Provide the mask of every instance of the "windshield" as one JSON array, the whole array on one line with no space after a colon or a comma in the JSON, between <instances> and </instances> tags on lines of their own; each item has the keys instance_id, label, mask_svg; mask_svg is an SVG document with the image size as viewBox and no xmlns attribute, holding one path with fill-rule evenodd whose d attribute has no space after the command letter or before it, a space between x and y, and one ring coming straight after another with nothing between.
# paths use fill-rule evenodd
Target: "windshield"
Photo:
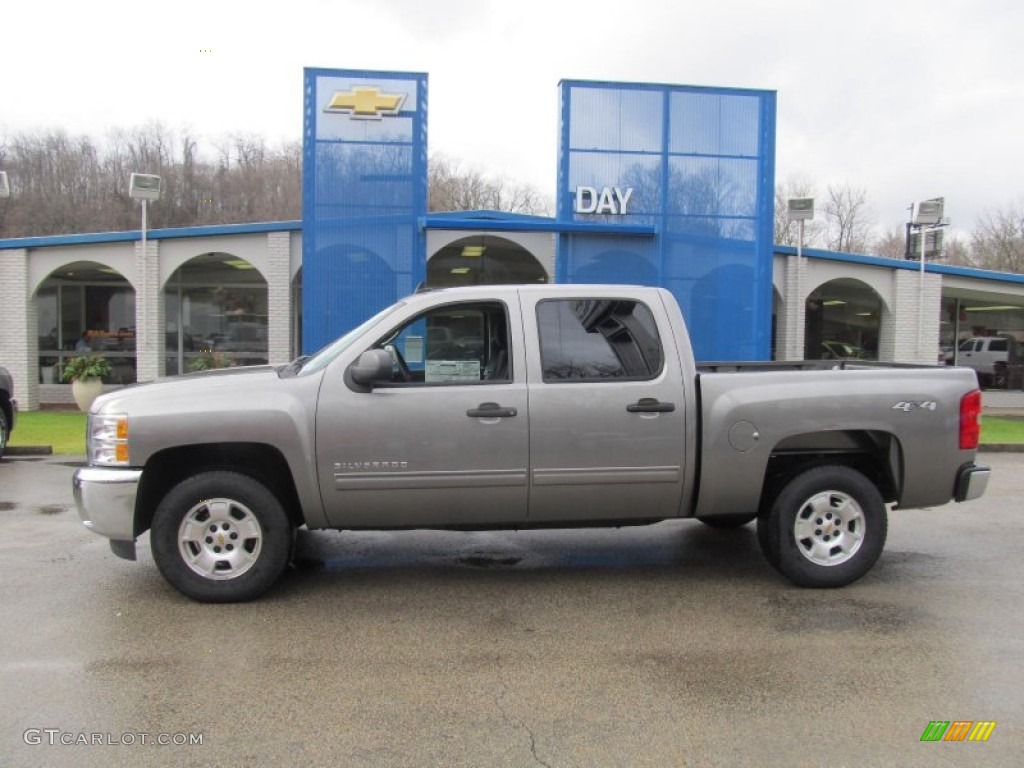
<instances>
[{"instance_id":1,"label":"windshield","mask_svg":"<svg viewBox=\"0 0 1024 768\"><path fill-rule=\"evenodd\" d=\"M297 375L302 376L314 373L323 369L347 348L369 328L404 305L404 302L399 302L386 308L328 345L324 347L303 363Z\"/></svg>"}]
</instances>

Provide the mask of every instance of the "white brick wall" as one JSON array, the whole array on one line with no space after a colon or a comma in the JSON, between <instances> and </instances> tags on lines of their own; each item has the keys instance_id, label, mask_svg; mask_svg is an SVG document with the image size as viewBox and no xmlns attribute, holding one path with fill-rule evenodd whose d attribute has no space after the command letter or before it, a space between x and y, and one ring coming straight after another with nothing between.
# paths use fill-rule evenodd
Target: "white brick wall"
<instances>
[{"instance_id":1,"label":"white brick wall","mask_svg":"<svg viewBox=\"0 0 1024 768\"><path fill-rule=\"evenodd\" d=\"M292 296L290 270L291 232L271 232L267 234L268 266L265 277L267 281L269 325L268 330L268 349L269 361L272 365L287 362L295 356L291 347Z\"/></svg>"},{"instance_id":2,"label":"white brick wall","mask_svg":"<svg viewBox=\"0 0 1024 768\"><path fill-rule=\"evenodd\" d=\"M892 274L892 303L883 310L879 343L879 360L891 362L936 364L939 342L939 325L941 313L941 298L942 276L934 274L925 274L923 314L919 314L921 294L921 279L919 271L895 270Z\"/></svg>"},{"instance_id":3,"label":"white brick wall","mask_svg":"<svg viewBox=\"0 0 1024 768\"><path fill-rule=\"evenodd\" d=\"M137 376L137 382L151 381L165 374L166 363L164 351L165 347L165 309L160 282L159 255L160 242L151 239L146 242L146 253L143 254L141 239L135 243L135 275L132 281L135 287Z\"/></svg>"},{"instance_id":4,"label":"white brick wall","mask_svg":"<svg viewBox=\"0 0 1024 768\"><path fill-rule=\"evenodd\" d=\"M784 293L780 312L777 318L776 339L776 350L777 360L794 361L805 359L805 340L806 288L807 284L806 265L800 263L796 256L786 256L784 267ZM800 281L800 269L804 269L804 279Z\"/></svg>"},{"instance_id":5,"label":"white brick wall","mask_svg":"<svg viewBox=\"0 0 1024 768\"><path fill-rule=\"evenodd\" d=\"M555 282L556 276L556 241L557 235L552 233L543 235L543 239L537 238L532 252L549 276L549 282Z\"/></svg>"},{"instance_id":6,"label":"white brick wall","mask_svg":"<svg viewBox=\"0 0 1024 768\"><path fill-rule=\"evenodd\" d=\"M34 410L38 408L39 400L38 346L35 305L30 300L28 288L28 249L0 250L0 364L8 369L14 380L14 396L18 401L20 410Z\"/></svg>"}]
</instances>

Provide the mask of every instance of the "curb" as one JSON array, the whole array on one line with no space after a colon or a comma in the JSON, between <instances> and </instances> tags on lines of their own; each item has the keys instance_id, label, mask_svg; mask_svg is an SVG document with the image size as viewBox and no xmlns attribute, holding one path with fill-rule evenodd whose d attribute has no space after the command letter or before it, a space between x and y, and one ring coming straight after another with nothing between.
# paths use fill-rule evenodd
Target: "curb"
<instances>
[{"instance_id":1,"label":"curb","mask_svg":"<svg viewBox=\"0 0 1024 768\"><path fill-rule=\"evenodd\" d=\"M53 448L49 445L8 445L4 450L4 456L44 456L53 455Z\"/></svg>"},{"instance_id":2,"label":"curb","mask_svg":"<svg viewBox=\"0 0 1024 768\"><path fill-rule=\"evenodd\" d=\"M980 452L1003 453L1024 453L1024 444L980 444L978 450Z\"/></svg>"}]
</instances>

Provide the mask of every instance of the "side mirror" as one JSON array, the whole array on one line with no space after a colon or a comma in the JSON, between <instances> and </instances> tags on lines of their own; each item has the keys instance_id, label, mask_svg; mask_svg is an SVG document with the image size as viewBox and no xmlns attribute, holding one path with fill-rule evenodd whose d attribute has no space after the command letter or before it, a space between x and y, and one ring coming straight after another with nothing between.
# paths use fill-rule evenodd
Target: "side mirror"
<instances>
[{"instance_id":1,"label":"side mirror","mask_svg":"<svg viewBox=\"0 0 1024 768\"><path fill-rule=\"evenodd\" d=\"M360 386L369 388L376 381L390 378L392 370L392 357L386 349L371 349L361 354L349 369L352 381Z\"/></svg>"}]
</instances>

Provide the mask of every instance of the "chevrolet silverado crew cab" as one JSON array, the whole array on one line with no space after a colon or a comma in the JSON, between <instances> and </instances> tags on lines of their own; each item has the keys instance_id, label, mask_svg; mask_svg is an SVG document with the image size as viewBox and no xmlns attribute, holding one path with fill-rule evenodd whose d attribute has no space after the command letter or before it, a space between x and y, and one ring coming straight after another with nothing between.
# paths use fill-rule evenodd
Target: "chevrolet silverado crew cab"
<instances>
[{"instance_id":1,"label":"chevrolet silverado crew cab","mask_svg":"<svg viewBox=\"0 0 1024 768\"><path fill-rule=\"evenodd\" d=\"M890 367L860 362L695 364L681 311L666 290L631 286L547 285L458 288L417 293L382 311L313 356L286 365L214 370L130 387L99 397L88 414L88 465L76 471L72 486L84 525L109 539L115 554L134 560L136 538L148 530L155 565L175 588L198 601L237 601L255 598L273 585L289 562L296 529L461 529L616 526L692 517L714 527L736 527L756 519L760 544L769 563L797 585L837 588L866 574L882 551L887 529L887 506L913 508L977 498L986 488L990 469L975 462L981 401L974 370L948 367Z\"/></svg>"}]
</instances>

